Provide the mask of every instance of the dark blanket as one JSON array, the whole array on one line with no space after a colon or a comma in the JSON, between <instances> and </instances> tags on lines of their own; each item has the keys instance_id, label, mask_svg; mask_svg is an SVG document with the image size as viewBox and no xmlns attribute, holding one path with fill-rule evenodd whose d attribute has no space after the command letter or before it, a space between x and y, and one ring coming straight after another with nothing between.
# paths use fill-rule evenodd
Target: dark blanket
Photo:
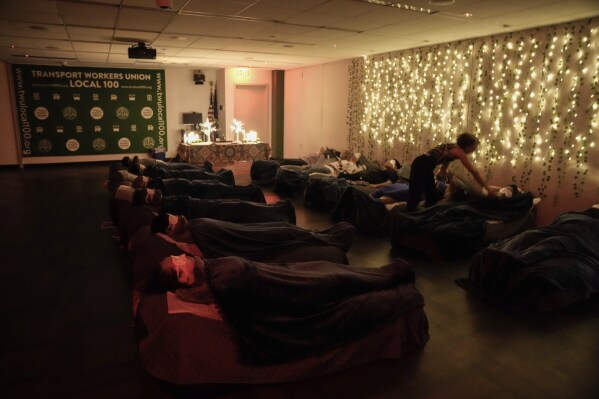
<instances>
[{"instance_id":1,"label":"dark blanket","mask_svg":"<svg viewBox=\"0 0 599 399\"><path fill-rule=\"evenodd\" d=\"M347 222L353 224L359 232L369 235L381 236L389 234L391 230L392 222L390 214L385 205L381 202L370 195L375 189L367 187L357 186L348 186L341 194L338 202L334 208L332 214L334 220Z\"/></svg>"},{"instance_id":2,"label":"dark blanket","mask_svg":"<svg viewBox=\"0 0 599 399\"><path fill-rule=\"evenodd\" d=\"M400 212L392 214L392 234L391 241L392 245L397 245L399 238L404 232L422 234L428 239L432 240L434 244L443 255L448 258L460 258L470 256L484 247L485 221L490 220L511 221L524 215L531 209L533 202L533 196L529 193L524 193L511 198L473 197L458 201L452 201L440 202L433 206L417 212Z\"/></svg>"},{"instance_id":3,"label":"dark blanket","mask_svg":"<svg viewBox=\"0 0 599 399\"><path fill-rule=\"evenodd\" d=\"M151 178L162 177L160 174L167 173L170 171L191 170L198 170L208 172L213 172L205 167L195 166L188 163L172 162L166 162L158 161L150 159L141 159L140 163L144 165L145 167L143 174Z\"/></svg>"},{"instance_id":4,"label":"dark blanket","mask_svg":"<svg viewBox=\"0 0 599 399\"><path fill-rule=\"evenodd\" d=\"M273 191L279 195L289 197L300 196L304 193L309 176L309 173L305 171L300 171L284 169L279 169L276 175L274 182Z\"/></svg>"},{"instance_id":5,"label":"dark blanket","mask_svg":"<svg viewBox=\"0 0 599 399\"><path fill-rule=\"evenodd\" d=\"M320 209L327 211L333 210L337 205L343 193L349 186L347 180L333 177L326 177L310 177L307 183L305 194L305 204Z\"/></svg>"},{"instance_id":6,"label":"dark blanket","mask_svg":"<svg viewBox=\"0 0 599 399\"><path fill-rule=\"evenodd\" d=\"M211 180L218 181L225 184L231 185L235 185L235 179L233 171L228 169L222 169L217 172L212 173L202 169L194 169L172 170L157 168L154 177L163 179L180 178L190 180Z\"/></svg>"},{"instance_id":7,"label":"dark blanket","mask_svg":"<svg viewBox=\"0 0 599 399\"><path fill-rule=\"evenodd\" d=\"M257 202L266 203L265 197L261 188L255 185L241 186L233 186L216 181L206 180L194 180L192 181L184 179L160 179L158 178L154 180L154 188L161 190L164 196L179 195L187 195L194 198L217 199L238 199Z\"/></svg>"},{"instance_id":8,"label":"dark blanket","mask_svg":"<svg viewBox=\"0 0 599 399\"><path fill-rule=\"evenodd\" d=\"M254 262L237 257L230 257L204 261L207 280L224 319L232 329L239 346L241 362L262 365L284 362L309 355L318 351L334 347L363 336L416 308L422 308L424 304L422 296L406 298L402 286L413 285L416 276L410 265L400 260L379 268L356 268L323 261L274 265ZM425 344L428 338L428 334L422 336L421 345Z\"/></svg>"},{"instance_id":9,"label":"dark blanket","mask_svg":"<svg viewBox=\"0 0 599 399\"><path fill-rule=\"evenodd\" d=\"M283 222L295 224L296 220L295 208L290 200L285 200L270 204L234 199L200 199L182 195L164 197L162 201L162 211L177 215L183 215L189 220L200 218L209 218L239 223L276 222Z\"/></svg>"},{"instance_id":10,"label":"dark blanket","mask_svg":"<svg viewBox=\"0 0 599 399\"><path fill-rule=\"evenodd\" d=\"M547 311L557 309L587 298L592 294L599 292L599 209L592 208L582 212L568 212L557 217L550 225L525 231L509 239L492 244L474 257L468 278L456 280L459 285L468 290L504 306L522 309Z\"/></svg>"},{"instance_id":11,"label":"dark blanket","mask_svg":"<svg viewBox=\"0 0 599 399\"><path fill-rule=\"evenodd\" d=\"M380 184L389 181L393 183L397 181L398 176L396 171L392 171L381 169L369 169L353 173L342 172L336 177L342 178L353 181L363 181L367 182L371 184Z\"/></svg>"},{"instance_id":12,"label":"dark blanket","mask_svg":"<svg viewBox=\"0 0 599 399\"><path fill-rule=\"evenodd\" d=\"M114 171L111 171L108 177L106 182L106 186L110 194L114 195L117 189L121 185L132 186L133 182L137 177L137 175L129 173L126 169L121 168Z\"/></svg>"},{"instance_id":13,"label":"dark blanket","mask_svg":"<svg viewBox=\"0 0 599 399\"><path fill-rule=\"evenodd\" d=\"M120 242L122 243L125 248L128 242L138 230L145 226L150 226L158 213L154 208L145 205L143 206L130 206L120 217L118 225Z\"/></svg>"},{"instance_id":14,"label":"dark blanket","mask_svg":"<svg viewBox=\"0 0 599 399\"><path fill-rule=\"evenodd\" d=\"M278 158L272 157L268 160L276 162L277 164L281 166L286 165L303 166L308 164L305 160L297 158Z\"/></svg>"},{"instance_id":15,"label":"dark blanket","mask_svg":"<svg viewBox=\"0 0 599 399\"><path fill-rule=\"evenodd\" d=\"M280 167L280 162L273 160L255 160L252 164L250 170L250 175L252 182L258 185L263 186L272 184Z\"/></svg>"},{"instance_id":16,"label":"dark blanket","mask_svg":"<svg viewBox=\"0 0 599 399\"><path fill-rule=\"evenodd\" d=\"M240 224L205 218L190 220L189 228L194 241L201 250L206 258L215 258L234 255L260 261L271 261L275 257L284 261L299 261L304 259L300 258L302 249L317 246L333 246L348 251L353 242L355 231L354 227L347 223L338 223L327 229L318 231L304 229L288 223L256 223ZM290 253L294 254L294 258L285 258ZM311 256L309 253L303 256Z\"/></svg>"}]
</instances>

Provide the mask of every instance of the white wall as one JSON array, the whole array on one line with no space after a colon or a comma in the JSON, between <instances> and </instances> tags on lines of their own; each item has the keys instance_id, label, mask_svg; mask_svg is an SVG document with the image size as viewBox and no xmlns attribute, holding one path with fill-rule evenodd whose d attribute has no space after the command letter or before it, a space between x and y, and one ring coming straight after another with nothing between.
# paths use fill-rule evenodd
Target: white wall
<instances>
[{"instance_id":1,"label":"white wall","mask_svg":"<svg viewBox=\"0 0 599 399\"><path fill-rule=\"evenodd\" d=\"M286 71L285 76L285 104L284 108L285 118L284 157L294 158L318 151L324 146L341 150L347 149L348 130L346 122L349 74L348 70L350 59L332 63Z\"/></svg>"},{"instance_id":2,"label":"white wall","mask_svg":"<svg viewBox=\"0 0 599 399\"><path fill-rule=\"evenodd\" d=\"M165 69L166 81L167 127L168 132L167 147L167 157L174 157L180 140L180 130L184 128L182 121L182 113L195 111L202 112L204 119L207 115L210 99L210 81L216 82L217 70L203 70L206 78L204 85L195 85L193 78L193 72L198 69L174 67ZM8 72L10 64L0 62L0 106L9 117L5 118L2 131L0 135L0 165L18 165L18 153L16 141L17 129L14 123L15 108L11 93L10 76ZM107 154L109 155L89 156L34 157L23 158L23 164L82 162L116 160L122 159L123 154ZM137 154L143 157L147 157L147 153Z\"/></svg>"},{"instance_id":3,"label":"white wall","mask_svg":"<svg viewBox=\"0 0 599 399\"><path fill-rule=\"evenodd\" d=\"M167 157L175 157L177 147L180 142L180 130L185 128L182 122L182 113L197 112L201 112L204 120L206 119L210 102L210 82L217 82L217 70L202 70L205 76L205 83L202 85L195 85L193 78L193 71L198 69L165 68L166 80L167 127L168 129L168 146Z\"/></svg>"}]
</instances>

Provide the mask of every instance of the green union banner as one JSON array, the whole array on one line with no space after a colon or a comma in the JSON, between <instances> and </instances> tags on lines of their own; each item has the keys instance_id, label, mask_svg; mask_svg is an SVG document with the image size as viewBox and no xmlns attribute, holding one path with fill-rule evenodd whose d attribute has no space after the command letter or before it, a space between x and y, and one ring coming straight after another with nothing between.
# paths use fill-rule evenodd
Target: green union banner
<instances>
[{"instance_id":1,"label":"green union banner","mask_svg":"<svg viewBox=\"0 0 599 399\"><path fill-rule=\"evenodd\" d=\"M46 156L96 155L146 152L154 148L167 149L165 78L163 70L95 68L27 65L13 65L12 70L22 153L23 157Z\"/></svg>"}]
</instances>

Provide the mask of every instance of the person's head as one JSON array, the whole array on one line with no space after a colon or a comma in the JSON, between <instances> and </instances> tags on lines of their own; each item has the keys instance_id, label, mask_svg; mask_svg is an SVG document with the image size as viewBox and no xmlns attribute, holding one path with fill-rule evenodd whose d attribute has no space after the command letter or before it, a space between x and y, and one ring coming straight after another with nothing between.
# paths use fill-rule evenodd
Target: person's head
<instances>
[{"instance_id":1,"label":"person's head","mask_svg":"<svg viewBox=\"0 0 599 399\"><path fill-rule=\"evenodd\" d=\"M128 168L130 166L131 162L131 160L129 156L124 156L121 161L121 165Z\"/></svg>"},{"instance_id":2,"label":"person's head","mask_svg":"<svg viewBox=\"0 0 599 399\"><path fill-rule=\"evenodd\" d=\"M509 186L502 187L497 193L497 197L500 198L510 198L517 194L521 193L520 192L519 188L515 185L507 185Z\"/></svg>"},{"instance_id":3,"label":"person's head","mask_svg":"<svg viewBox=\"0 0 599 399\"><path fill-rule=\"evenodd\" d=\"M170 291L174 291L178 288L202 284L205 280L203 269L202 265L197 262L196 258L183 254L181 255L172 255L164 259L160 262L157 276L159 280L166 289Z\"/></svg>"},{"instance_id":4,"label":"person's head","mask_svg":"<svg viewBox=\"0 0 599 399\"><path fill-rule=\"evenodd\" d=\"M151 179L149 177L140 175L133 180L132 185L135 189L147 188L149 183Z\"/></svg>"},{"instance_id":5,"label":"person's head","mask_svg":"<svg viewBox=\"0 0 599 399\"><path fill-rule=\"evenodd\" d=\"M401 165L398 160L394 159L387 159L383 165L384 169L393 171L398 170L401 166Z\"/></svg>"},{"instance_id":6,"label":"person's head","mask_svg":"<svg viewBox=\"0 0 599 399\"><path fill-rule=\"evenodd\" d=\"M138 156L134 156L134 157L131 161L129 167L129 172L137 175L141 175L143 174L145 170L145 166L141 164L141 163Z\"/></svg>"},{"instance_id":7,"label":"person's head","mask_svg":"<svg viewBox=\"0 0 599 399\"><path fill-rule=\"evenodd\" d=\"M337 150L333 149L326 147L326 149L321 149L321 151L325 157L326 158L336 158L340 157L341 154L340 151L335 151Z\"/></svg>"},{"instance_id":8,"label":"person's head","mask_svg":"<svg viewBox=\"0 0 599 399\"><path fill-rule=\"evenodd\" d=\"M155 207L160 207L162 200L162 193L160 190L148 189L136 189L133 194L132 201L132 205L135 206L149 205Z\"/></svg>"},{"instance_id":9,"label":"person's head","mask_svg":"<svg viewBox=\"0 0 599 399\"><path fill-rule=\"evenodd\" d=\"M467 155L473 152L477 149L479 142L478 138L471 133L465 132L458 136L457 144Z\"/></svg>"},{"instance_id":10,"label":"person's head","mask_svg":"<svg viewBox=\"0 0 599 399\"><path fill-rule=\"evenodd\" d=\"M156 216L154 220L151 225L151 230L153 234L159 233L163 233L169 235L177 235L185 232L188 228L189 223L186 218L182 215L175 215L168 213L163 212Z\"/></svg>"},{"instance_id":11,"label":"person's head","mask_svg":"<svg viewBox=\"0 0 599 399\"><path fill-rule=\"evenodd\" d=\"M144 165L143 165L140 163L131 163L131 165L129 167L129 172L133 174L140 175L142 175L145 169Z\"/></svg>"}]
</instances>

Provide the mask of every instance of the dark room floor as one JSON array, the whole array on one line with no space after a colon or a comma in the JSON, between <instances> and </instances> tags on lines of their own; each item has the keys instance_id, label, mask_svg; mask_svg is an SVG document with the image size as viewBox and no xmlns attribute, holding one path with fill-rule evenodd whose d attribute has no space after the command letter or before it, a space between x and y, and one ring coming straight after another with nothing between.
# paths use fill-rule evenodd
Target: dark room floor
<instances>
[{"instance_id":1,"label":"dark room floor","mask_svg":"<svg viewBox=\"0 0 599 399\"><path fill-rule=\"evenodd\" d=\"M130 290L125 259L109 222L108 193L103 185L108 169L108 163L40 166L4 167L0 170L3 191L0 195L0 204L5 213L2 219L1 283L0 398L361 398L599 398L599 302L597 298L561 311L544 314L519 313L498 309L466 293L454 283L454 278L467 276L469 262L431 262L414 253L392 252L388 239L359 236L349 254L350 264L372 267L384 265L394 258L401 257L413 263L417 276L416 285L425 297L425 309L430 325L430 340L421 352L410 354L399 360L382 360L331 375L305 381L273 385L177 387L155 380L144 371L138 360L135 334L130 309ZM295 202L299 226L319 229L331 223L327 214L304 208L302 199ZM238 184L247 184L249 164L243 163L234 167Z\"/></svg>"}]
</instances>

